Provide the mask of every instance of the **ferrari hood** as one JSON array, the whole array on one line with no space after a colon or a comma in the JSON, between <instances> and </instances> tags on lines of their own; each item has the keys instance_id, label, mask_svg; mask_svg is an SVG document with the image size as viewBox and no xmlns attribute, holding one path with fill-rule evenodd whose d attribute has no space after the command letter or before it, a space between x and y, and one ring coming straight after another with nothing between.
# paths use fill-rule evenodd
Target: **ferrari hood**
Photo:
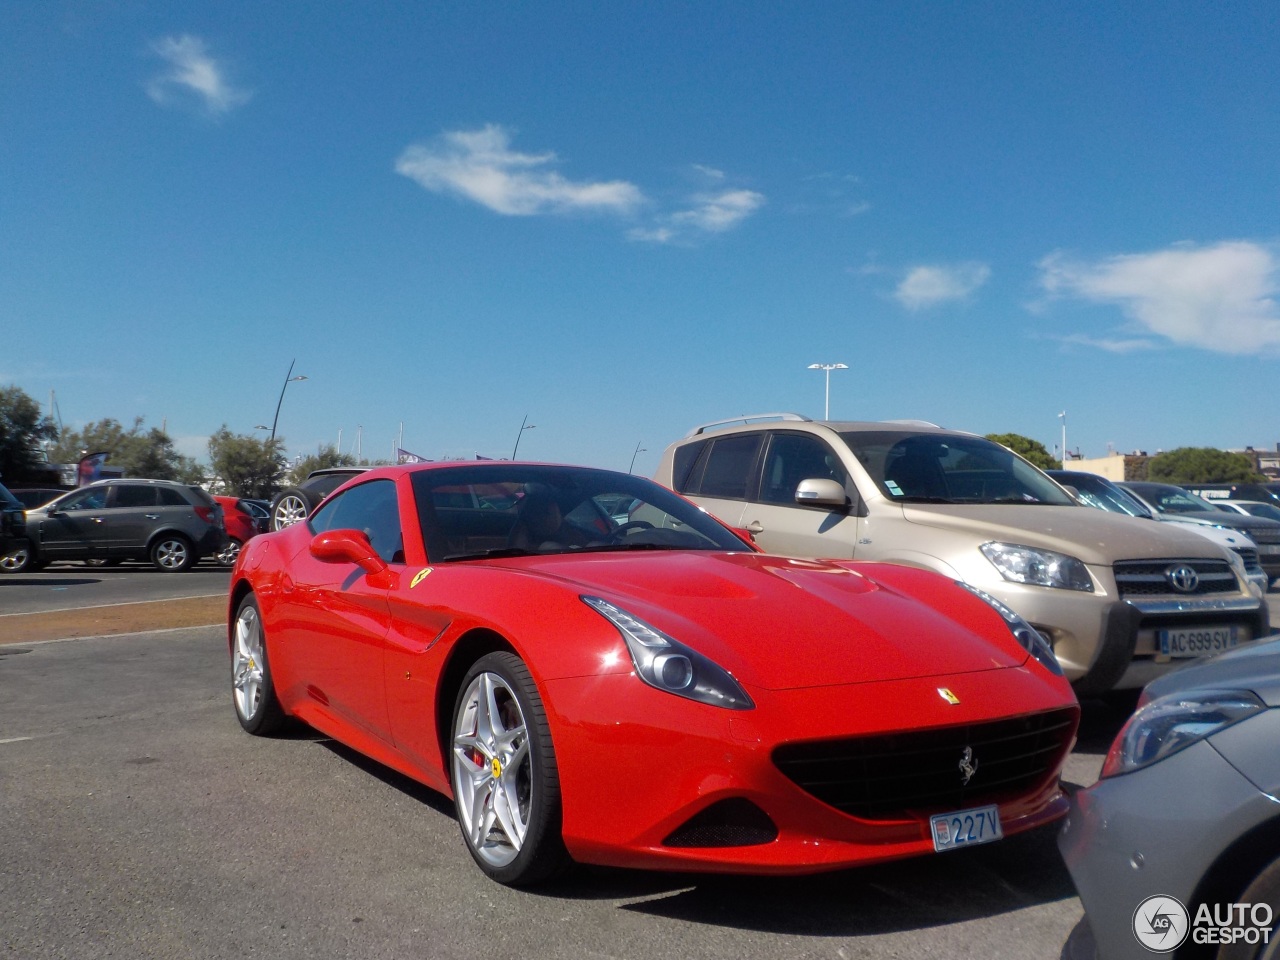
<instances>
[{"instance_id":1,"label":"ferrari hood","mask_svg":"<svg viewBox=\"0 0 1280 960\"><path fill-rule=\"evenodd\" d=\"M1071 555L1087 564L1110 567L1118 560L1181 557L1221 557L1220 550L1206 539L1191 531L1176 526L1080 506L1056 506L1027 504L951 505L940 507L924 504L903 504L903 517L909 522L963 534L977 543L999 541L1046 549Z\"/></svg>"},{"instance_id":2,"label":"ferrari hood","mask_svg":"<svg viewBox=\"0 0 1280 960\"><path fill-rule=\"evenodd\" d=\"M562 555L539 560L535 575L553 578L580 594L600 596L713 659L747 685L781 689L906 679L1019 666L1028 658L996 613L944 577L912 570L913 580L935 595L925 602L863 573L834 563L750 554L689 551L676 553ZM950 603L958 609L956 616L946 611Z\"/></svg>"}]
</instances>

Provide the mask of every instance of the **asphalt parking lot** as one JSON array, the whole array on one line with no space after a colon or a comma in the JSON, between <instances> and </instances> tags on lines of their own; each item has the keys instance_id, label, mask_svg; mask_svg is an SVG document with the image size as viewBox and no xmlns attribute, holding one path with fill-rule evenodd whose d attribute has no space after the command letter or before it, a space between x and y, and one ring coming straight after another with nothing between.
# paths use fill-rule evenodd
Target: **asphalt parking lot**
<instances>
[{"instance_id":1,"label":"asphalt parking lot","mask_svg":"<svg viewBox=\"0 0 1280 960\"><path fill-rule=\"evenodd\" d=\"M304 728L270 740L243 735L230 707L224 632L218 625L128 631L67 642L15 641L5 625L37 611L96 610L78 603L77 591L105 590L132 609L171 605L227 578L224 570L170 576L123 569L96 583L65 582L106 576L68 566L0 583L0 765L0 943L6 957L485 957L826 957L1053 958L1060 954L1082 911L1057 852L1054 828L973 850L814 877L789 879L723 878L584 869L568 881L533 893L508 890L485 880L469 861L448 801ZM1070 784L1090 784L1124 715L1119 708L1091 701L1064 779Z\"/></svg>"}]
</instances>

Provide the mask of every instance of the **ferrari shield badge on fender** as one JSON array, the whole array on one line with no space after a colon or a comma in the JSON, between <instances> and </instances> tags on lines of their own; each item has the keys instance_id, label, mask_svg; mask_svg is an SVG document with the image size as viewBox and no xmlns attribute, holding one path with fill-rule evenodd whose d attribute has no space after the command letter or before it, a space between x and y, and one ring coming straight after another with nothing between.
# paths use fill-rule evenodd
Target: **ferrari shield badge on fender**
<instances>
[{"instance_id":1,"label":"ferrari shield badge on fender","mask_svg":"<svg viewBox=\"0 0 1280 960\"><path fill-rule=\"evenodd\" d=\"M941 698L951 705L958 705L961 699L948 688L941 687L936 689Z\"/></svg>"},{"instance_id":2,"label":"ferrari shield badge on fender","mask_svg":"<svg viewBox=\"0 0 1280 960\"><path fill-rule=\"evenodd\" d=\"M433 567L426 567L419 571L413 578L410 583L410 589L417 587L421 582L433 572Z\"/></svg>"}]
</instances>

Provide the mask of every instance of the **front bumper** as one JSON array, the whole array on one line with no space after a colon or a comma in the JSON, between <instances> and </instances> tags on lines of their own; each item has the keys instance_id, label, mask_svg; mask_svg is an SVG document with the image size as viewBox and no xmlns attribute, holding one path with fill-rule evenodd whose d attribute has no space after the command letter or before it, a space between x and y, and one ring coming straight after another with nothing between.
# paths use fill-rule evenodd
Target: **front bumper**
<instances>
[{"instance_id":1,"label":"front bumper","mask_svg":"<svg viewBox=\"0 0 1280 960\"><path fill-rule=\"evenodd\" d=\"M1221 854L1254 826L1280 815L1280 806L1245 778L1208 741L1202 741L1147 768L1098 782L1071 795L1070 808L1059 838L1059 847L1082 902L1098 958L1109 960L1146 960L1152 956L1134 934L1135 912L1146 898L1158 895L1175 897L1194 914L1198 888Z\"/></svg>"},{"instance_id":2,"label":"front bumper","mask_svg":"<svg viewBox=\"0 0 1280 960\"><path fill-rule=\"evenodd\" d=\"M766 874L803 874L931 853L934 849L928 818L940 809L911 810L898 817L862 820L825 804L783 774L772 758L779 745L967 724L1068 708L1074 713L1071 729L1054 768L1030 789L998 802L1002 828L1007 836L1053 821L1067 810L1057 776L1071 742L1078 711L1067 684L1031 661L1026 666L960 675L788 691L749 690L757 708L746 711L721 710L644 687L633 675L618 675L550 681L547 702L555 704L553 735L573 738L570 748L556 751L563 796L563 834L570 853L581 862L638 868ZM762 812L777 829L767 842L689 846L670 842L716 804L745 802ZM952 705L938 691L945 687L961 701Z\"/></svg>"}]
</instances>

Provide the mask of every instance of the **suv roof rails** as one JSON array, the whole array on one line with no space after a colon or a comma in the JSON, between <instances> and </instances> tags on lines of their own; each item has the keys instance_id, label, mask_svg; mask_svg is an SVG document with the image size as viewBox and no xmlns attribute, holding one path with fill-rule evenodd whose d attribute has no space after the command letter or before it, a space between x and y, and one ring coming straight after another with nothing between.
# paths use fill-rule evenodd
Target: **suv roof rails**
<instances>
[{"instance_id":1,"label":"suv roof rails","mask_svg":"<svg viewBox=\"0 0 1280 960\"><path fill-rule=\"evenodd\" d=\"M945 429L939 424L920 419L889 419L881 422L895 425L927 427L941 429Z\"/></svg>"},{"instance_id":2,"label":"suv roof rails","mask_svg":"<svg viewBox=\"0 0 1280 960\"><path fill-rule=\"evenodd\" d=\"M692 437L703 433L715 427L739 423L745 424L759 420L776 420L812 422L812 419L806 416L794 413L777 412L754 415L747 415L715 421L697 426L688 432L685 437Z\"/></svg>"}]
</instances>

